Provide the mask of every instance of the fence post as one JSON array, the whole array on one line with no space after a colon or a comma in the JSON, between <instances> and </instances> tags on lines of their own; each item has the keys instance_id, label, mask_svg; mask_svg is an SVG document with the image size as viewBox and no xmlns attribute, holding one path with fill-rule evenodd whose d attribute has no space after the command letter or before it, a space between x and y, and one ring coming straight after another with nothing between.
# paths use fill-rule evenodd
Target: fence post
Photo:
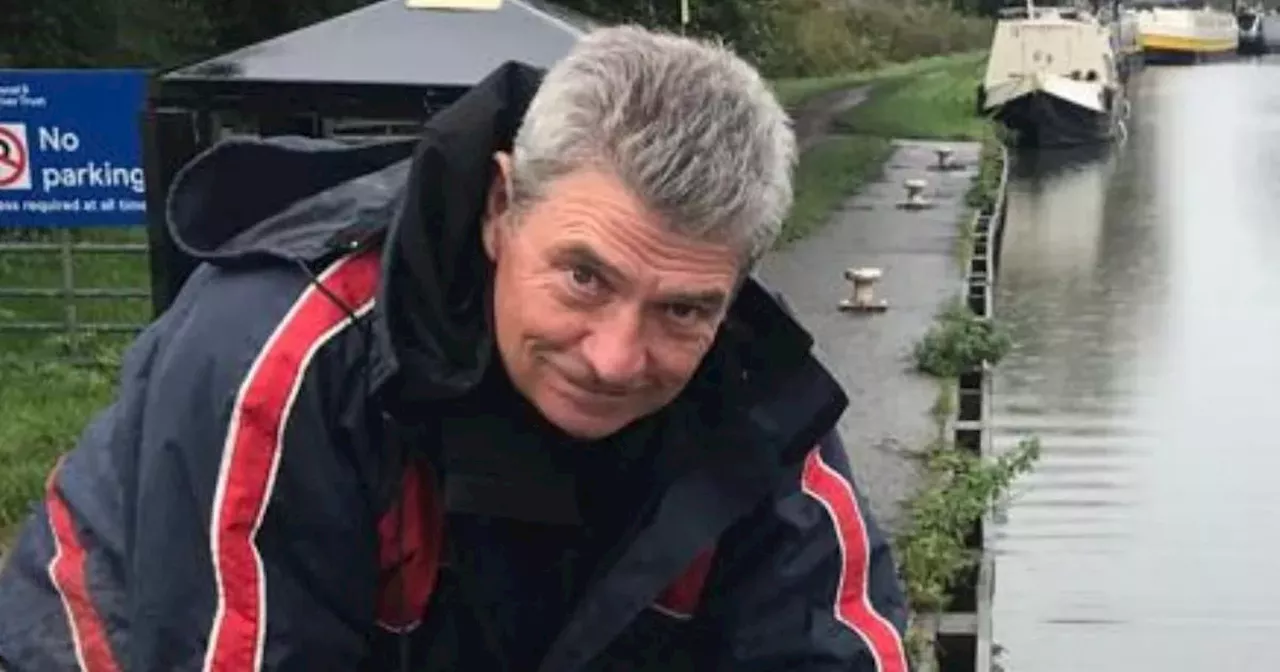
<instances>
[{"instance_id":1,"label":"fence post","mask_svg":"<svg viewBox=\"0 0 1280 672\"><path fill-rule=\"evenodd\" d=\"M58 230L62 277L61 287L64 304L64 322L67 338L67 346L74 350L78 331L73 244L73 235L71 230L67 228Z\"/></svg>"}]
</instances>

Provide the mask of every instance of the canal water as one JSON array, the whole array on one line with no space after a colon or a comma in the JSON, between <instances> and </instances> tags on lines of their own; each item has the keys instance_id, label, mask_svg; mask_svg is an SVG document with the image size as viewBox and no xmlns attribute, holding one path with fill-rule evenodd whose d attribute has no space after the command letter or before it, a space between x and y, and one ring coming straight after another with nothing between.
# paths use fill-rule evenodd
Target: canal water
<instances>
[{"instance_id":1,"label":"canal water","mask_svg":"<svg viewBox=\"0 0 1280 672\"><path fill-rule=\"evenodd\" d=\"M1015 159L995 310L1013 326L1020 345L998 368L994 383L993 442L998 450L1029 434L1040 437L1044 450L1037 472L1024 478L994 527L997 559L994 634L1007 672L1254 671L1279 670L1272 647L1280 638L1280 266L1280 61L1146 69L1134 83L1134 106L1128 143L1102 156L1050 151Z\"/></svg>"}]
</instances>

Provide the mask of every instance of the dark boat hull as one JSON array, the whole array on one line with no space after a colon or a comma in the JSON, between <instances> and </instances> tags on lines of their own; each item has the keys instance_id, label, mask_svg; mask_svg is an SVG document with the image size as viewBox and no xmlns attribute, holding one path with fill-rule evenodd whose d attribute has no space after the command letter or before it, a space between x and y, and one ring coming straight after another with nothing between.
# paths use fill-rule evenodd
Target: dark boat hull
<instances>
[{"instance_id":1,"label":"dark boat hull","mask_svg":"<svg viewBox=\"0 0 1280 672\"><path fill-rule=\"evenodd\" d=\"M1148 65L1190 65L1230 60L1238 55L1239 46L1233 49L1216 51L1198 51L1146 48L1143 52L1144 63Z\"/></svg>"},{"instance_id":2,"label":"dark boat hull","mask_svg":"<svg viewBox=\"0 0 1280 672\"><path fill-rule=\"evenodd\" d=\"M1012 144L1021 147L1066 147L1110 142L1116 135L1118 125L1113 113L1101 112L1084 108L1044 92L1036 92L1018 98L1006 104L995 113L995 119L1013 133Z\"/></svg>"}]
</instances>

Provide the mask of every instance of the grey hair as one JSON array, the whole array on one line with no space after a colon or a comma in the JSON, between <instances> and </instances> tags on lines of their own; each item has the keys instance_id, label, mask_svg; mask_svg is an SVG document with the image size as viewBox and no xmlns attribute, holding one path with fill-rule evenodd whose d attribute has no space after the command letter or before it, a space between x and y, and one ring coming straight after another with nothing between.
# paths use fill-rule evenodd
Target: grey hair
<instances>
[{"instance_id":1,"label":"grey hair","mask_svg":"<svg viewBox=\"0 0 1280 672\"><path fill-rule=\"evenodd\" d=\"M792 173L796 159L796 142L790 119L756 69L720 44L627 26L598 29L581 38L570 53L548 71L526 114L515 140L513 154L513 196L516 203L539 198L551 181L588 166L611 170L644 204L665 219L668 230L698 239L742 245L749 267L775 243L792 202Z\"/></svg>"}]
</instances>

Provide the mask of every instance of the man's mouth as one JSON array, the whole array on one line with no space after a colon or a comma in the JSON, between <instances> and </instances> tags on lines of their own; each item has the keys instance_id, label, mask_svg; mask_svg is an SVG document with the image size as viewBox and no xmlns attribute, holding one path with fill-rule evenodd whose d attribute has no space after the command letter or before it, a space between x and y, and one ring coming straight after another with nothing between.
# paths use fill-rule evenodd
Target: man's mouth
<instances>
[{"instance_id":1,"label":"man's mouth","mask_svg":"<svg viewBox=\"0 0 1280 672\"><path fill-rule=\"evenodd\" d=\"M632 394L629 390L614 388L609 388L596 385L581 383L567 376L562 378L571 392L576 396L605 401L614 401L626 398Z\"/></svg>"}]
</instances>

